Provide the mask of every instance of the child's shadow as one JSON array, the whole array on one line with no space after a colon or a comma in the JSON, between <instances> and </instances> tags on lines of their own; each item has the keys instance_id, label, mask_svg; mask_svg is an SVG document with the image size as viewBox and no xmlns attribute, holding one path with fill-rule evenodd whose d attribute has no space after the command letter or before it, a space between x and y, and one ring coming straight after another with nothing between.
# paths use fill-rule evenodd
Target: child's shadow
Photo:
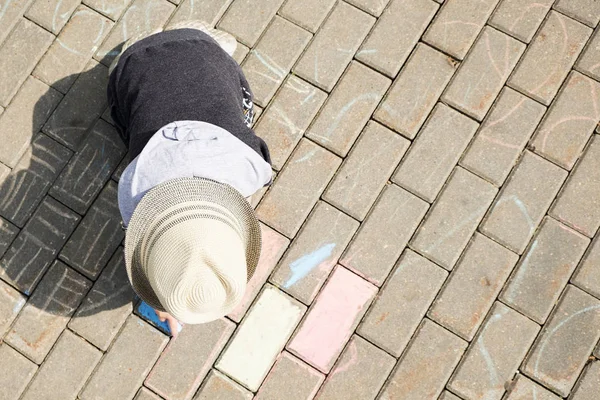
<instances>
[{"instance_id":1,"label":"child's shadow","mask_svg":"<svg viewBox=\"0 0 600 400\"><path fill-rule=\"evenodd\" d=\"M127 163L126 149L106 113L106 105L107 66L95 62L92 67L79 74L69 76L56 82L36 101L32 115L20 117L32 119L30 137L18 139L8 164L14 169L0 183L0 215L11 223L0 220L0 278L31 299L26 304L48 314L68 316L75 312L70 325L93 325L101 329L104 323L114 323L111 318L126 318L136 300L126 275L122 243L124 238L117 200L117 182L119 173ZM30 76L25 85L44 87L41 83ZM9 106L2 118L15 112Z\"/></svg>"}]
</instances>

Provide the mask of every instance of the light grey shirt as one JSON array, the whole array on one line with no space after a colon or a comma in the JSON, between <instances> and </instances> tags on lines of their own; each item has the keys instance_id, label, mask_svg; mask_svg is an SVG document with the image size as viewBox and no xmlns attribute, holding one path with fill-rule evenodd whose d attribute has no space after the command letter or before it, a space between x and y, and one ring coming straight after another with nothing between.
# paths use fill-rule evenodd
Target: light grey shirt
<instances>
[{"instance_id":1,"label":"light grey shirt","mask_svg":"<svg viewBox=\"0 0 600 400\"><path fill-rule=\"evenodd\" d=\"M250 196L272 180L271 166L257 152L226 130L209 123L197 121L178 121L166 125L153 135L142 151L125 169L120 179L118 187L118 203L123 222L127 226L136 206L147 191L165 181L182 177L201 177L228 184L237 190L245 197Z\"/></svg>"}]
</instances>

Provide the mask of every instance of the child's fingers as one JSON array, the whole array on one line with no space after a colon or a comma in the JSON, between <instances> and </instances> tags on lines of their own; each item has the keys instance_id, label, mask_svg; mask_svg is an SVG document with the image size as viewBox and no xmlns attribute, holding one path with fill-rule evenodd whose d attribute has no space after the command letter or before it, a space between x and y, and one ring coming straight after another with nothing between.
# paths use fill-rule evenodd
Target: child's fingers
<instances>
[{"instance_id":1,"label":"child's fingers","mask_svg":"<svg viewBox=\"0 0 600 400\"><path fill-rule=\"evenodd\" d=\"M173 338L176 338L178 334L179 331L178 326L179 325L177 321L175 319L171 318L168 321L169 328Z\"/></svg>"},{"instance_id":2,"label":"child's fingers","mask_svg":"<svg viewBox=\"0 0 600 400\"><path fill-rule=\"evenodd\" d=\"M161 322L165 322L166 320L166 318L163 313L156 310L155 311L155 312L158 318Z\"/></svg>"}]
</instances>

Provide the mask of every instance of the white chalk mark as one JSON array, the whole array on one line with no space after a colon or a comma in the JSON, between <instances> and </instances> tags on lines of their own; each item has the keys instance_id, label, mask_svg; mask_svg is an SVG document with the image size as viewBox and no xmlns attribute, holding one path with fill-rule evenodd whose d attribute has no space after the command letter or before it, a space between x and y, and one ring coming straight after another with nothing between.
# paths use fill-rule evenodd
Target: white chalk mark
<instances>
[{"instance_id":1,"label":"white chalk mark","mask_svg":"<svg viewBox=\"0 0 600 400\"><path fill-rule=\"evenodd\" d=\"M313 149L305 155L299 159L294 161L294 163L298 163L303 162L311 158L316 153L316 149Z\"/></svg>"},{"instance_id":2,"label":"white chalk mark","mask_svg":"<svg viewBox=\"0 0 600 400\"><path fill-rule=\"evenodd\" d=\"M574 318L594 310L600 309L600 305L599 304L587 307L577 312L570 316L560 323L550 331L548 333L540 349L535 363L534 370L535 375L538 375L539 368L539 364L542 358L542 356L548 343L554 334L555 334L564 326Z\"/></svg>"},{"instance_id":3,"label":"white chalk mark","mask_svg":"<svg viewBox=\"0 0 600 400\"><path fill-rule=\"evenodd\" d=\"M538 240L536 239L532 244L530 248L524 258L522 262L511 283L506 290L505 295L506 299L510 302L513 302L515 294L518 290L523 276L527 270L529 266L529 262L531 257L538 245Z\"/></svg>"},{"instance_id":4,"label":"white chalk mark","mask_svg":"<svg viewBox=\"0 0 600 400\"><path fill-rule=\"evenodd\" d=\"M268 56L266 54L264 55L260 52L256 50L250 50L256 57L268 70L272 72L281 79L285 76L286 72L285 69L280 66Z\"/></svg>"},{"instance_id":5,"label":"white chalk mark","mask_svg":"<svg viewBox=\"0 0 600 400\"><path fill-rule=\"evenodd\" d=\"M68 46L59 38L56 39L56 40L59 44L62 47L66 50L76 55L81 56L83 57L84 55L80 52Z\"/></svg>"},{"instance_id":6,"label":"white chalk mark","mask_svg":"<svg viewBox=\"0 0 600 400\"><path fill-rule=\"evenodd\" d=\"M343 107L341 108L336 117L330 125L323 135L319 136L323 139L327 139L337 128L347 113L358 103L362 101L371 99L375 100L379 100L380 96L375 93L365 93L356 97Z\"/></svg>"}]
</instances>

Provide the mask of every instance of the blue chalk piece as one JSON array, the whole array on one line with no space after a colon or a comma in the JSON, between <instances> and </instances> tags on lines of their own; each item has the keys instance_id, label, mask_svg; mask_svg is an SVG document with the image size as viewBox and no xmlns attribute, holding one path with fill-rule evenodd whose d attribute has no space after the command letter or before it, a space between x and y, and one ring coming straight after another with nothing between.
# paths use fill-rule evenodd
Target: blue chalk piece
<instances>
[{"instance_id":1,"label":"blue chalk piece","mask_svg":"<svg viewBox=\"0 0 600 400\"><path fill-rule=\"evenodd\" d=\"M138 308L138 312L142 317L162 331L170 336L171 334L167 321L161 322L155 312L156 311L145 302L141 302Z\"/></svg>"},{"instance_id":2,"label":"blue chalk piece","mask_svg":"<svg viewBox=\"0 0 600 400\"><path fill-rule=\"evenodd\" d=\"M284 288L289 288L301 279L305 277L310 271L319 265L329 257L330 257L336 245L334 242L323 246L309 254L302 257L296 260L290 264L290 269L292 274L284 285Z\"/></svg>"}]
</instances>

